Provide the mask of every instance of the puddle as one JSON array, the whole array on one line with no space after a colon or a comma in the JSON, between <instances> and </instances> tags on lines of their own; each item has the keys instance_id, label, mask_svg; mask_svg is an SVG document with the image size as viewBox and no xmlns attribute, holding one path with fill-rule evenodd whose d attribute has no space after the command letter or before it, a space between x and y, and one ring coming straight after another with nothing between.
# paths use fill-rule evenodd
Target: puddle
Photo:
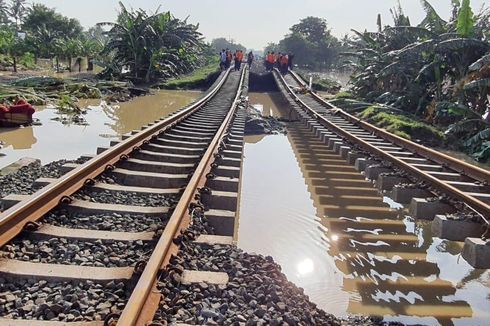
<instances>
[{"instance_id":1,"label":"puddle","mask_svg":"<svg viewBox=\"0 0 490 326\"><path fill-rule=\"evenodd\" d=\"M60 159L75 159L84 154L94 154L98 146L107 146L111 138L120 138L121 135L136 129L167 115L188 104L200 96L199 92L161 90L152 95L136 98L130 101L110 106L100 105L100 100L84 100L80 102L81 106L90 108L84 117L90 125L86 126L63 124L52 119L58 117L56 110L47 108L38 109L33 117L41 121L42 125L22 128L0 128L0 141L4 143L0 153L5 155L0 158L0 168L14 162L23 157L31 157L40 159L43 164Z\"/></svg>"},{"instance_id":2,"label":"puddle","mask_svg":"<svg viewBox=\"0 0 490 326\"><path fill-rule=\"evenodd\" d=\"M244 156L238 245L245 250L273 256L290 280L305 289L305 293L322 308L337 315L360 314L385 316L386 320L415 324L440 325L484 325L490 320L489 306L490 300L490 270L474 270L460 256L462 243L432 239L430 232L431 223L411 221L402 206L381 195L351 166L316 140L309 139L307 130L298 123L291 123L288 128L289 134L263 137L246 137Z\"/></svg>"}]
</instances>

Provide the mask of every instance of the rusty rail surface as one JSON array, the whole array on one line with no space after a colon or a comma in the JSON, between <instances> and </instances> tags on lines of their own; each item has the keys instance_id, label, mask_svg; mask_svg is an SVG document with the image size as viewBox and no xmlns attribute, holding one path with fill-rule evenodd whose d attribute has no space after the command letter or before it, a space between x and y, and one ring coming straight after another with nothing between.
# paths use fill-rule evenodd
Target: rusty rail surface
<instances>
[{"instance_id":1,"label":"rusty rail surface","mask_svg":"<svg viewBox=\"0 0 490 326\"><path fill-rule=\"evenodd\" d=\"M335 106L322 98L317 94L310 90L310 94L321 104L331 109L335 110L335 113L355 124L356 124L380 137L390 141L395 144L410 151L456 171L460 173L471 177L476 180L490 184L490 171L457 159L437 151L416 143L391 133L381 128L377 127L354 116ZM295 80L303 85L307 85L294 71L289 71Z\"/></svg>"},{"instance_id":2,"label":"rusty rail surface","mask_svg":"<svg viewBox=\"0 0 490 326\"><path fill-rule=\"evenodd\" d=\"M70 200L70 196L85 185L107 169L111 169L117 161L127 158L128 154L138 149L151 139L156 137L163 132L199 109L215 95L228 78L230 70L228 70L222 74L221 79L216 86L203 97L177 113L147 128L112 147L88 161L82 165L64 175L52 183L33 194L30 198L17 204L9 209L0 214L0 247L7 243L23 230L27 223L35 222L65 199Z\"/></svg>"},{"instance_id":3,"label":"rusty rail surface","mask_svg":"<svg viewBox=\"0 0 490 326\"><path fill-rule=\"evenodd\" d=\"M385 159L391 162L400 168L427 182L439 190L450 195L455 198L460 200L481 214L485 223L489 224L490 210L490 205L450 185L423 171L372 145L338 126L311 108L299 98L287 83L283 76L277 70L276 72L287 91L295 100L298 103L319 121L339 135L352 142L360 145L369 152L376 154ZM444 165L459 172L458 167L463 170L462 174L468 175L480 181L488 183L490 180L490 172L485 170L460 161L428 148L399 137L365 122L361 121L355 117L321 99L329 108L333 109L342 116L354 123L367 130L374 133L382 138L389 140L394 139L392 142L403 148L434 161ZM295 79L304 86L306 84L294 73L292 73ZM444 163L439 162L436 158L439 158ZM320 100L319 95L313 95Z\"/></svg>"},{"instance_id":4,"label":"rusty rail surface","mask_svg":"<svg viewBox=\"0 0 490 326\"><path fill-rule=\"evenodd\" d=\"M150 258L116 325L132 326L133 325L146 325L151 322L158 306L161 296L156 287L157 278L158 274L168 262L172 253L177 251L178 246L174 242L180 231L185 229L191 220L191 212L189 207L195 195L200 188L204 187L206 180L206 176L211 170L211 165L215 155L219 152L222 141L227 135L227 129L232 121L241 95L246 70L246 66L242 72L236 95L227 115L201 160L186 188L159 240Z\"/></svg>"}]
</instances>

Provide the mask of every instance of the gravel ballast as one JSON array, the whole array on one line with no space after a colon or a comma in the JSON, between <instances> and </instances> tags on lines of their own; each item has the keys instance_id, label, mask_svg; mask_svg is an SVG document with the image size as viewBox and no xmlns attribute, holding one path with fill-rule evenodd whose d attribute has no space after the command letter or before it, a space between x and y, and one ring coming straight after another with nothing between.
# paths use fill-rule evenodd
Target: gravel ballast
<instances>
[{"instance_id":1,"label":"gravel ballast","mask_svg":"<svg viewBox=\"0 0 490 326\"><path fill-rule=\"evenodd\" d=\"M155 317L155 321L173 324L184 323L192 325L299 325L378 325L377 320L361 317L353 317L343 321L320 309L305 295L303 290L287 280L286 276L281 271L281 267L270 257L247 253L235 246L198 244L192 242L200 233L206 233L211 230L206 224L198 226L192 226L190 231L183 236L183 240L179 254L171 260L171 264L163 274L158 285L163 297ZM186 285L181 283L183 270L193 270L219 272L227 272L230 281L225 285L216 285L201 283Z\"/></svg>"},{"instance_id":2,"label":"gravel ballast","mask_svg":"<svg viewBox=\"0 0 490 326\"><path fill-rule=\"evenodd\" d=\"M135 266L138 261L145 260L149 257L154 246L154 242L142 241L130 241L126 242L109 240L103 240L85 241L62 238L51 238L47 240L25 239L16 238L14 241L3 247L0 253L0 257L20 260L38 263L46 263L101 267L120 267Z\"/></svg>"},{"instance_id":3,"label":"gravel ballast","mask_svg":"<svg viewBox=\"0 0 490 326\"><path fill-rule=\"evenodd\" d=\"M74 195L74 198L98 203L102 203L126 205L136 206L155 207L173 207L178 201L179 196L175 195L166 195L160 194L128 192L116 191L110 191L106 190L102 191L91 191L89 187L81 190Z\"/></svg>"},{"instance_id":4,"label":"gravel ballast","mask_svg":"<svg viewBox=\"0 0 490 326\"><path fill-rule=\"evenodd\" d=\"M150 232L159 230L164 228L168 220L169 219L151 215L129 214L110 213L102 214L82 214L69 212L63 209L59 209L49 213L43 218L43 223L48 223L56 226L79 229L85 229L120 232Z\"/></svg>"},{"instance_id":5,"label":"gravel ballast","mask_svg":"<svg viewBox=\"0 0 490 326\"><path fill-rule=\"evenodd\" d=\"M130 293L124 282L112 281L106 284L89 281L77 282L78 281L62 282L29 279L25 280L17 280L0 278L0 316L4 318L15 319L40 320L62 321L66 322L103 320L110 313L118 313L123 309Z\"/></svg>"}]
</instances>

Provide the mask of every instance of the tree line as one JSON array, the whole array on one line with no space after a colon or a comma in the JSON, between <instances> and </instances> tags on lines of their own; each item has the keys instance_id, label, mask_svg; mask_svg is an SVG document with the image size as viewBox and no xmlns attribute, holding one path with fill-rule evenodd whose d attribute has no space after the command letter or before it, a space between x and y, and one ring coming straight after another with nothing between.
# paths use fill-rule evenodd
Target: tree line
<instances>
[{"instance_id":1,"label":"tree line","mask_svg":"<svg viewBox=\"0 0 490 326\"><path fill-rule=\"evenodd\" d=\"M19 60L25 60L32 56L33 62L40 58L54 59L58 71L60 67L60 59L68 62L67 69L71 71L74 58L78 64L78 69L82 70L80 57L86 57L89 64L86 68L90 70L94 62L105 70L99 76L110 78L126 78L138 82L149 82L158 79L164 79L187 72L204 63L211 52L210 47L204 42L198 26L177 18L169 12L162 12L158 9L151 14L141 9L128 9L122 2L118 3L120 8L116 22L102 22L85 31L77 19L66 17L42 4L35 3L30 5L24 0L13 0L9 2L0 0L0 55L4 56L16 72Z\"/></svg>"}]
</instances>

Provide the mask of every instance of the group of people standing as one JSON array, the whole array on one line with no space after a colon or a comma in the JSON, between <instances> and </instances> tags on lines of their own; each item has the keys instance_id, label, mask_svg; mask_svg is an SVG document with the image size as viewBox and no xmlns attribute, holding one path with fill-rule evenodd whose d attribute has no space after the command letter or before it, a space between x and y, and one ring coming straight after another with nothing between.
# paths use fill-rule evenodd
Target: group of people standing
<instances>
[{"instance_id":1,"label":"group of people standing","mask_svg":"<svg viewBox=\"0 0 490 326\"><path fill-rule=\"evenodd\" d=\"M274 52L269 51L266 56L265 58L265 62L266 70L268 71L272 71L274 67L276 67L284 74L288 72L288 69L292 70L293 66L293 64L294 54L289 54L278 52L277 54Z\"/></svg>"},{"instance_id":2,"label":"group of people standing","mask_svg":"<svg viewBox=\"0 0 490 326\"><path fill-rule=\"evenodd\" d=\"M244 54L242 50L236 50L234 54L228 49L223 49L220 53L220 66L221 70L227 69L231 67L231 63L234 59L234 70L236 71L240 71L242 63L244 58ZM254 58L252 51L250 51L247 56L247 62L249 66L251 66L253 62Z\"/></svg>"}]
</instances>

